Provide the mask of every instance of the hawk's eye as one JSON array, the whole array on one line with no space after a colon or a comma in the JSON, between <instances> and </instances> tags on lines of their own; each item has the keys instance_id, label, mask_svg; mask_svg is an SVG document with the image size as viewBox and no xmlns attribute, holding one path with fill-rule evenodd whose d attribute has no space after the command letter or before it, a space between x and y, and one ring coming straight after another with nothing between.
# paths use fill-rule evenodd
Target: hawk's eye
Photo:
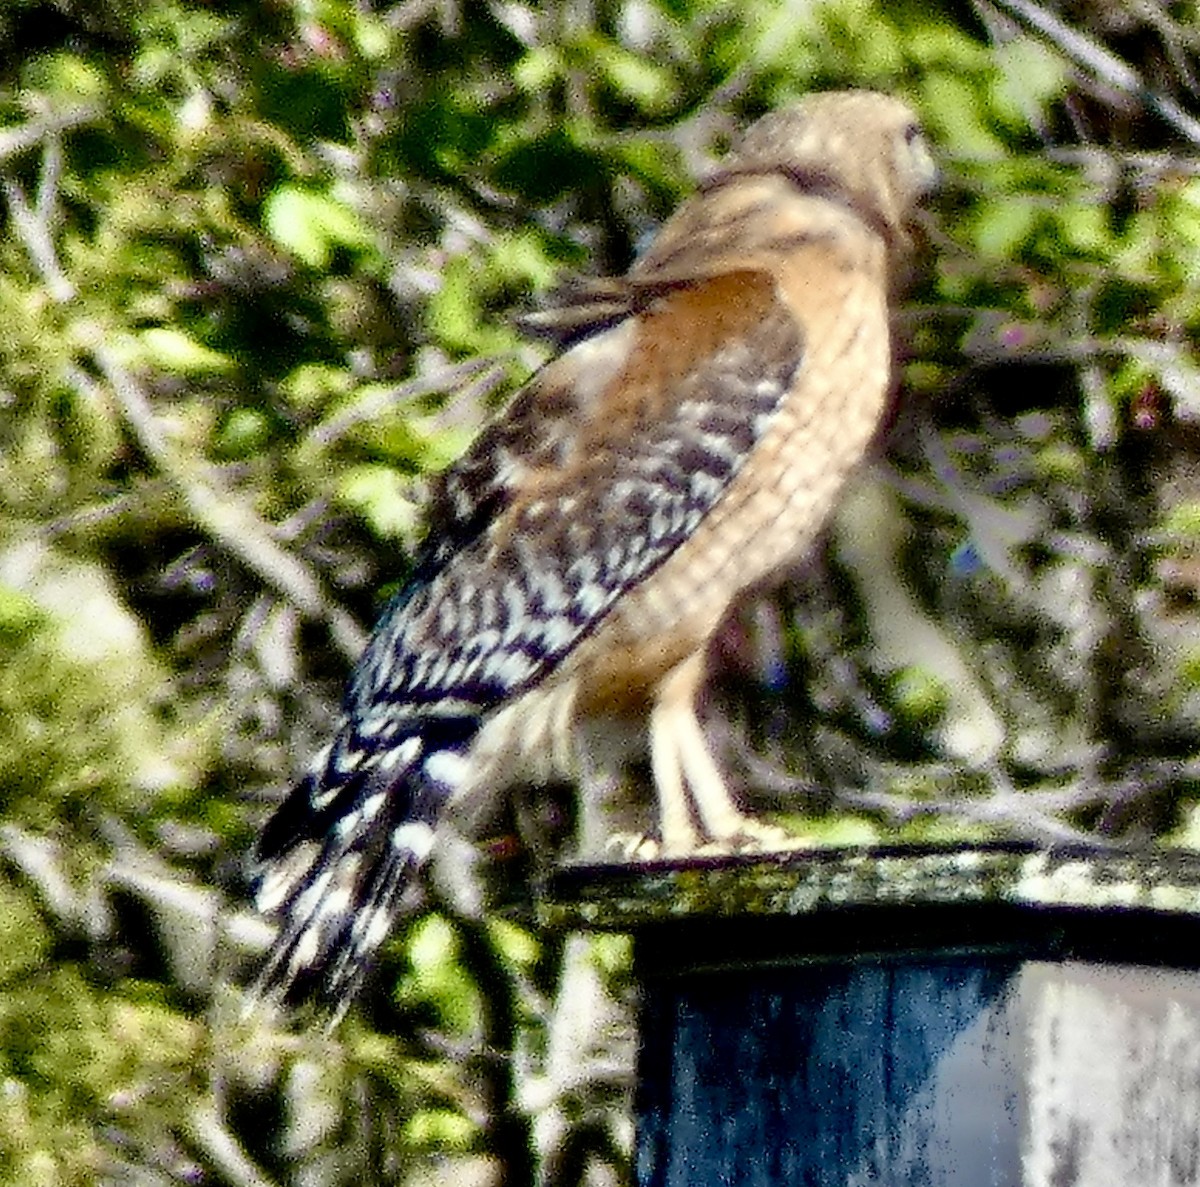
<instances>
[{"instance_id":1,"label":"hawk's eye","mask_svg":"<svg viewBox=\"0 0 1200 1187\"><path fill-rule=\"evenodd\" d=\"M913 122L906 125L903 130L904 148L896 150L899 158L895 164L909 179L918 193L928 192L935 188L938 180L938 172L927 141L919 124Z\"/></svg>"}]
</instances>

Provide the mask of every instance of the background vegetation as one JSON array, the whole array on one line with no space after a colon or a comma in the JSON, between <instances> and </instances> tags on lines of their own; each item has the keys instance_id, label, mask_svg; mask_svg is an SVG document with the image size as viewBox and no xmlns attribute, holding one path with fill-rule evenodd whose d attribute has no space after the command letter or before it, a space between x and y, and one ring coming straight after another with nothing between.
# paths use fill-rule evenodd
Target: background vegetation
<instances>
[{"instance_id":1,"label":"background vegetation","mask_svg":"<svg viewBox=\"0 0 1200 1187\"><path fill-rule=\"evenodd\" d=\"M792 814L824 841L1004 834L1196 845L1200 515L1200 175L1200 12L1194 2L559 0L555 3L313 0L9 0L0 10L0 1152L0 1181L25 1184L620 1183L628 1178L630 1057L624 942L541 936L507 915L432 908L406 922L360 1006L337 1034L242 1010L240 992L268 935L246 906L247 856L258 825L328 726L347 669L421 527L421 479L457 454L486 413L544 357L512 323L569 274L619 272L744 120L811 89L853 84L904 93L920 108L948 178L925 228L925 266L899 322L905 391L888 454L846 506L824 555L784 599L748 610L722 641L727 749L758 806Z\"/></svg>"}]
</instances>

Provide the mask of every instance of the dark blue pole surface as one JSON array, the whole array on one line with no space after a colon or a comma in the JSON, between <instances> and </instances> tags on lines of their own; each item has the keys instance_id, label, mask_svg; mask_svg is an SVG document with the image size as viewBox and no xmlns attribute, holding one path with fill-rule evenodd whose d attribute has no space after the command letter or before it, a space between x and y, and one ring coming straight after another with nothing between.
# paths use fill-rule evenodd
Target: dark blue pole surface
<instances>
[{"instance_id":1,"label":"dark blue pole surface","mask_svg":"<svg viewBox=\"0 0 1200 1187\"><path fill-rule=\"evenodd\" d=\"M638 1187L844 1187L848 1185L1018 1187L1020 1179L1020 1127L1015 1094L1020 1053L1012 1047L1007 988L1017 962L992 960L872 961L686 975L648 983L642 1017L638 1159Z\"/></svg>"}]
</instances>

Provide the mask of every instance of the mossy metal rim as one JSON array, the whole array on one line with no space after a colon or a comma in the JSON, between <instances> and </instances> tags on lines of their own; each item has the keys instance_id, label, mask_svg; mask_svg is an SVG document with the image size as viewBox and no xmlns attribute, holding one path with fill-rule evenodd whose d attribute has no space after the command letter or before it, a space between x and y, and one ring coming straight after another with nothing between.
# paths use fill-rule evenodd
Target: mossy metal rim
<instances>
[{"instance_id":1,"label":"mossy metal rim","mask_svg":"<svg viewBox=\"0 0 1200 1187\"><path fill-rule=\"evenodd\" d=\"M543 926L626 931L673 920L754 917L801 917L831 909L919 905L1000 905L1101 911L1132 909L1200 918L1200 854L1177 850L1067 847L1049 849L1019 841L967 846L915 845L706 856L631 864L567 865L545 879L537 894L538 917Z\"/></svg>"}]
</instances>

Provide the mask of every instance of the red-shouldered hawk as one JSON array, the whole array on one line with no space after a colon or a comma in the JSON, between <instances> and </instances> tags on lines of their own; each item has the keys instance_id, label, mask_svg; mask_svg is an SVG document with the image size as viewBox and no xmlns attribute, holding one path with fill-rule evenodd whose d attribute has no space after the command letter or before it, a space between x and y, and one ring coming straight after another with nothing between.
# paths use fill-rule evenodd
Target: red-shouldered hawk
<instances>
[{"instance_id":1,"label":"red-shouldered hawk","mask_svg":"<svg viewBox=\"0 0 1200 1187\"><path fill-rule=\"evenodd\" d=\"M869 92L816 94L749 127L723 164L681 208L624 278L592 286L564 315L568 348L532 378L507 410L437 482L414 580L385 613L351 680L337 732L267 825L260 841L259 907L282 920L263 982L284 988L316 979L334 1001L344 1001L389 930L414 874L431 852L442 813L519 785L569 779L649 753L660 808L662 853L686 854L704 838L735 842L756 832L733 803L695 717L707 643L740 594L788 568L812 545L848 475L865 455L884 414L889 382L888 282L913 206L934 181L934 166L912 111L897 99Z\"/></svg>"}]
</instances>

